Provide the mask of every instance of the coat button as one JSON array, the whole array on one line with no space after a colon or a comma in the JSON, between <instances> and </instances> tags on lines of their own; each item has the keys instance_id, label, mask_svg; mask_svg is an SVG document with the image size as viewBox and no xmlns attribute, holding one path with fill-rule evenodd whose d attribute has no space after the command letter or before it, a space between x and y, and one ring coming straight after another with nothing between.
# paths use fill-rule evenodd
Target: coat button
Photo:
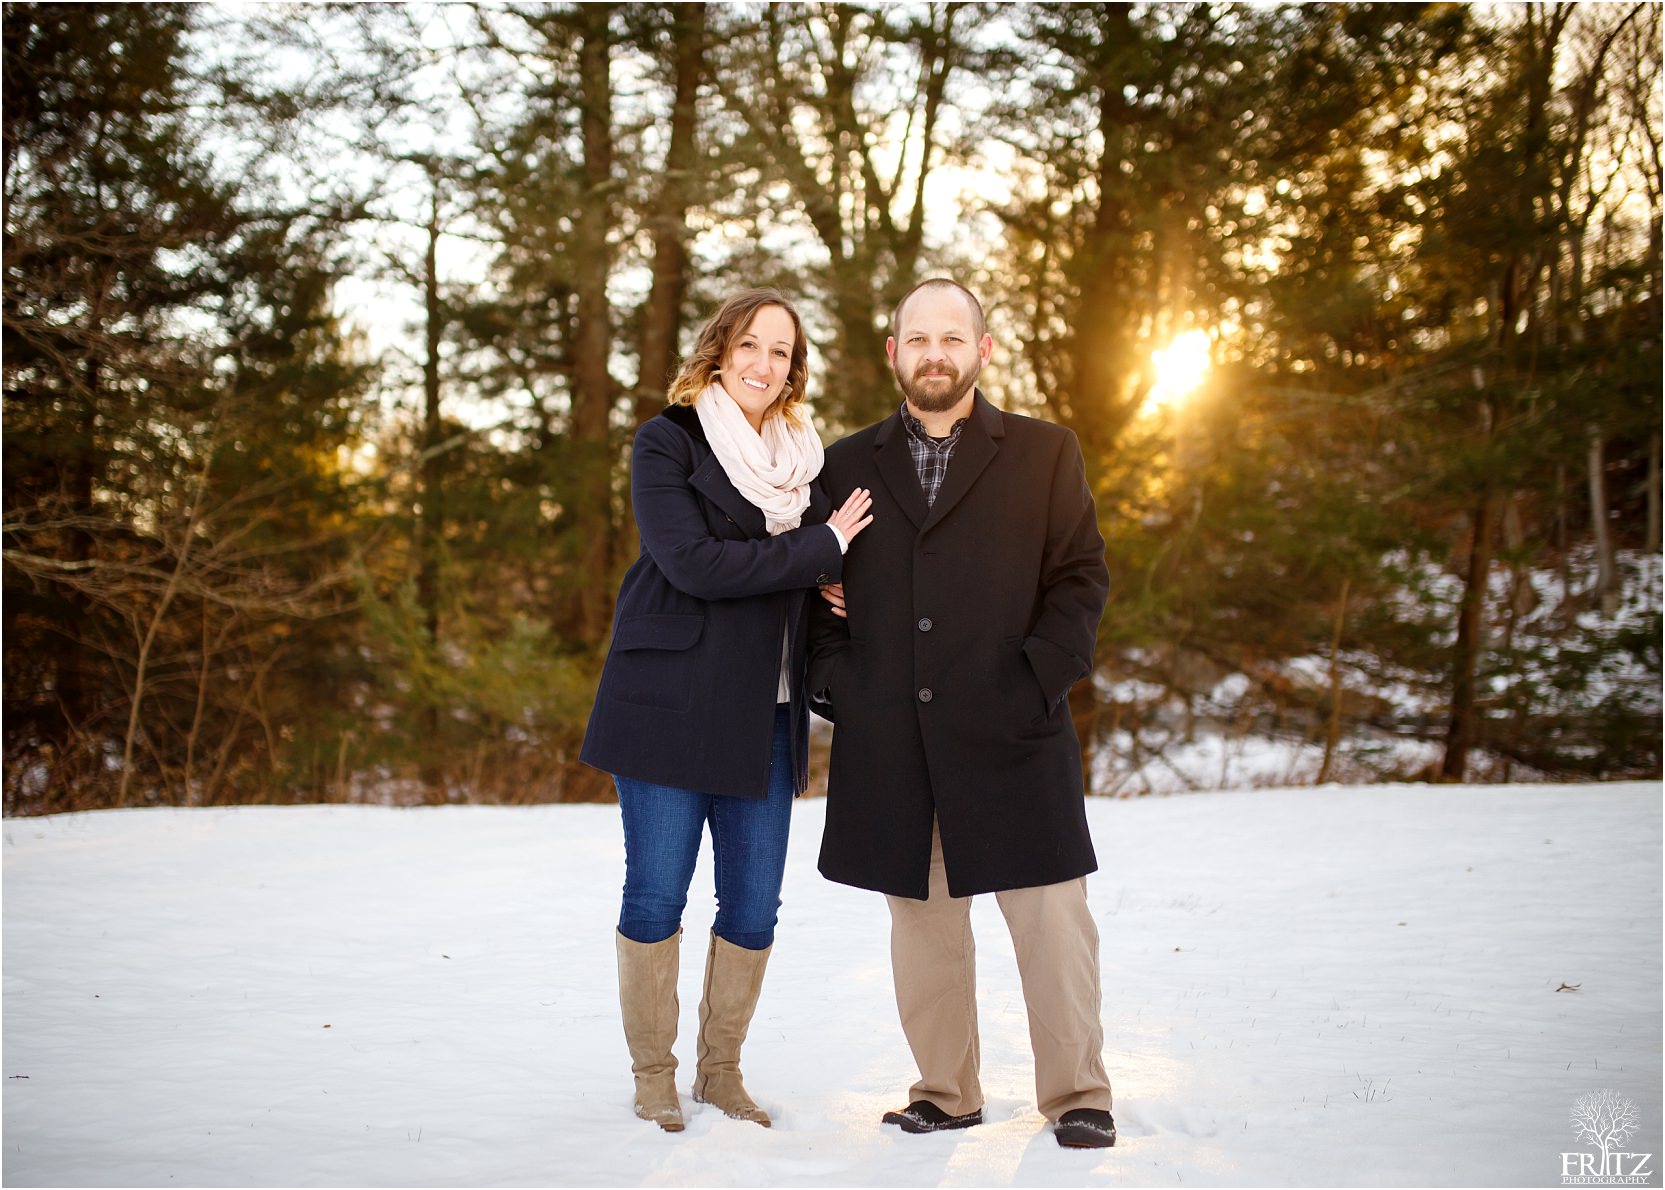
<instances>
[{"instance_id":1,"label":"coat button","mask_svg":"<svg viewBox=\"0 0 1665 1190\"><path fill-rule=\"evenodd\" d=\"M932 620L928 617L921 617L917 623L918 629L923 632L929 632L933 626Z\"/></svg>"},{"instance_id":2,"label":"coat button","mask_svg":"<svg viewBox=\"0 0 1665 1190\"><path fill-rule=\"evenodd\" d=\"M932 690L928 687L919 689L917 696L920 702L925 703L929 703L934 697Z\"/></svg>"},{"instance_id":3,"label":"coat button","mask_svg":"<svg viewBox=\"0 0 1665 1190\"><path fill-rule=\"evenodd\" d=\"M823 573L817 576L816 583L819 585L827 584L831 582L829 574Z\"/></svg>"}]
</instances>

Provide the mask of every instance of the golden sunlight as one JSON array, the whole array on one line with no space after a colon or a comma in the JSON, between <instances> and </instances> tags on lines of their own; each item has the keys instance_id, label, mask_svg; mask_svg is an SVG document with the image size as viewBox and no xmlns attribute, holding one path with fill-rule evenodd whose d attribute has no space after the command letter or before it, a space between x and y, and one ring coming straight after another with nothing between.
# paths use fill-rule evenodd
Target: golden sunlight
<instances>
[{"instance_id":1,"label":"golden sunlight","mask_svg":"<svg viewBox=\"0 0 1665 1190\"><path fill-rule=\"evenodd\" d=\"M1173 406L1199 388L1211 365L1211 343L1207 332L1194 328L1176 336L1166 347L1151 352L1156 378L1148 396L1150 406Z\"/></svg>"}]
</instances>

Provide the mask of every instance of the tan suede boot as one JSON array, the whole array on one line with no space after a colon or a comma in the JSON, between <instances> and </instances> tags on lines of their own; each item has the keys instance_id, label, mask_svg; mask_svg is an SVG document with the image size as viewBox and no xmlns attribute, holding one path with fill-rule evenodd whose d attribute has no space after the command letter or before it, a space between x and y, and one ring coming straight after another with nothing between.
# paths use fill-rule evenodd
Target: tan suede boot
<instances>
[{"instance_id":1,"label":"tan suede boot","mask_svg":"<svg viewBox=\"0 0 1665 1190\"><path fill-rule=\"evenodd\" d=\"M771 1126L770 1117L752 1101L742 1084L739 1057L756 1005L771 947L756 951L737 946L712 933L707 959L697 1052L698 1067L693 1091L696 1101L717 1106L729 1116Z\"/></svg>"},{"instance_id":2,"label":"tan suede boot","mask_svg":"<svg viewBox=\"0 0 1665 1190\"><path fill-rule=\"evenodd\" d=\"M621 1013L635 1081L635 1114L669 1132L683 1131L684 1125L674 1078L677 1062L672 1049L677 1034L679 1005L677 990L681 930L656 944L637 943L616 932Z\"/></svg>"}]
</instances>

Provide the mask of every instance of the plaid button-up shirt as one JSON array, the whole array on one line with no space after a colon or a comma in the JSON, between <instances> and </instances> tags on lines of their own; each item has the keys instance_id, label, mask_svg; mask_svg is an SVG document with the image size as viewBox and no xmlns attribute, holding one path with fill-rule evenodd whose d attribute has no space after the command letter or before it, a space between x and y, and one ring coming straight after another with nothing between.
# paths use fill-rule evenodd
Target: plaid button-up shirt
<instances>
[{"instance_id":1,"label":"plaid button-up shirt","mask_svg":"<svg viewBox=\"0 0 1665 1190\"><path fill-rule=\"evenodd\" d=\"M905 401L900 405L900 414L908 434L908 444L928 507L933 504L945 478L950 460L968 418L962 418L955 421L950 432L945 438L937 439L930 436L921 422L912 415Z\"/></svg>"}]
</instances>

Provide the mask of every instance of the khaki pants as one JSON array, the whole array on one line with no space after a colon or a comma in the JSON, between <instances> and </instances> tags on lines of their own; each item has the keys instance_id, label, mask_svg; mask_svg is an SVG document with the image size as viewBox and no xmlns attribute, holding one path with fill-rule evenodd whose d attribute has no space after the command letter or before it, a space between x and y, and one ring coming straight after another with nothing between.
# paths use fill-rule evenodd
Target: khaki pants
<instances>
[{"instance_id":1,"label":"khaki pants","mask_svg":"<svg viewBox=\"0 0 1665 1190\"><path fill-rule=\"evenodd\" d=\"M1086 904L1085 878L1050 885L995 893L1012 937L1027 1009L1039 1111L1051 1122L1077 1107L1110 1110L1112 1094L1101 1054L1103 1039L1097 929ZM895 989L902 1025L922 1077L910 1088L909 1101L927 1099L949 1115L961 1115L983 1107L975 994L975 946L970 924L971 898L949 897L939 832L933 827L928 901L886 896L892 916L891 952Z\"/></svg>"}]
</instances>

